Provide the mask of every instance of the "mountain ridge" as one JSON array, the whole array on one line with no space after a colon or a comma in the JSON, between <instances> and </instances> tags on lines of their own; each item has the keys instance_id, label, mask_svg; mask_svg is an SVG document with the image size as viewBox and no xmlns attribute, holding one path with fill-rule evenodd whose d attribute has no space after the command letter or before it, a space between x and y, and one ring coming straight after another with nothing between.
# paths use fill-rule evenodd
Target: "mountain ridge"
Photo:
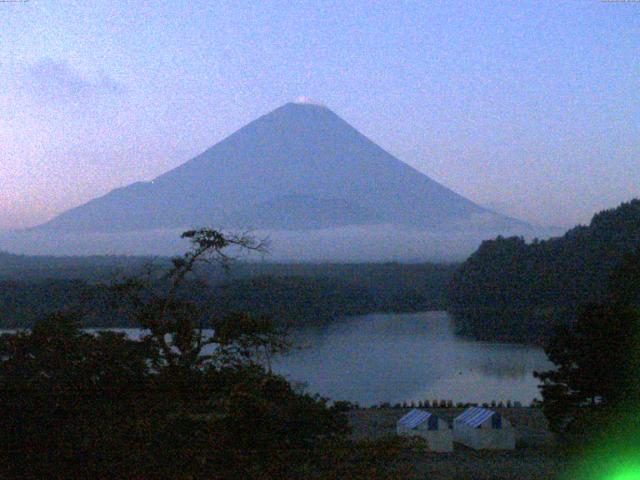
<instances>
[{"instance_id":1,"label":"mountain ridge","mask_svg":"<svg viewBox=\"0 0 640 480\"><path fill-rule=\"evenodd\" d=\"M74 232L110 232L189 227L202 225L296 229L328 228L342 225L395 224L435 229L462 219L485 215L506 226L526 225L519 221L496 214L468 200L391 155L326 107L313 104L287 103L249 123L192 159L148 182L138 182L117 189L63 213L35 229ZM295 198L297 217L293 219L285 199ZM280 206L267 216L264 205ZM346 214L341 216L337 204L344 204ZM252 208L259 213L252 216Z\"/></svg>"}]
</instances>

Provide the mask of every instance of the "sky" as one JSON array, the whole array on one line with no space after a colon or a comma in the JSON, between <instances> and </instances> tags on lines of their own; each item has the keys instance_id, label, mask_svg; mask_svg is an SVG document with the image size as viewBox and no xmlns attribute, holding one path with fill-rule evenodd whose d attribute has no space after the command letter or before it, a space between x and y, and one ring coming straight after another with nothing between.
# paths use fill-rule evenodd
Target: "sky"
<instances>
[{"instance_id":1,"label":"sky","mask_svg":"<svg viewBox=\"0 0 640 480\"><path fill-rule=\"evenodd\" d=\"M0 2L0 230L36 225L65 210L135 181L148 180L181 164L259 116L303 95L326 105L368 137L410 165L475 202L539 225L567 227L588 221L595 212L640 196L640 2L590 1L481 2L267 1L78 1L32 0L25 2Z\"/></svg>"}]
</instances>

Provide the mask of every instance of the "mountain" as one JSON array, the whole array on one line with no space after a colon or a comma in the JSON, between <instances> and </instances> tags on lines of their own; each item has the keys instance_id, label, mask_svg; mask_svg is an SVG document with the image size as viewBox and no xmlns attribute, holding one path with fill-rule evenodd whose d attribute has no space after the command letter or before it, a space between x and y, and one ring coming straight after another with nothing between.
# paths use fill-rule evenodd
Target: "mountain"
<instances>
[{"instance_id":1,"label":"mountain","mask_svg":"<svg viewBox=\"0 0 640 480\"><path fill-rule=\"evenodd\" d=\"M546 237L550 233L484 208L457 194L389 154L327 108L311 104L288 103L250 123L193 159L149 182L134 183L70 210L35 228L0 235L0 250L16 253L38 255L172 255L185 252L189 245L180 239L180 233L189 228L206 227L230 230L251 230L257 237L270 239L269 260L283 262L461 261L474 251L482 240L501 234Z\"/></svg>"},{"instance_id":2,"label":"mountain","mask_svg":"<svg viewBox=\"0 0 640 480\"><path fill-rule=\"evenodd\" d=\"M137 183L118 189L62 214L37 229L42 230L72 232L115 232L183 228L207 225L218 227L296 230L390 224L430 230L459 229L462 223L476 219L489 222L493 228L506 228L525 224L490 212L448 189L389 154L327 108L311 104L288 103L250 123L193 159L149 182Z\"/></svg>"}]
</instances>

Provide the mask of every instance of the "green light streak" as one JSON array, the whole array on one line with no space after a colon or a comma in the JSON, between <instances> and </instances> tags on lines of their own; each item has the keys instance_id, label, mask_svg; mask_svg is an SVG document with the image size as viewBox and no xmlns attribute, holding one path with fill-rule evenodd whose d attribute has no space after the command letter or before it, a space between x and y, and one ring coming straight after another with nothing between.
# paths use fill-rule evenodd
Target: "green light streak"
<instances>
[{"instance_id":1,"label":"green light streak","mask_svg":"<svg viewBox=\"0 0 640 480\"><path fill-rule=\"evenodd\" d=\"M586 446L583 453L574 459L571 466L562 478L568 480L640 480L640 428L630 428L625 431L620 431L620 426L612 428L604 440L594 445ZM633 425L630 421L627 426Z\"/></svg>"},{"instance_id":2,"label":"green light streak","mask_svg":"<svg viewBox=\"0 0 640 480\"><path fill-rule=\"evenodd\" d=\"M640 464L636 463L630 465L624 465L617 468L611 475L607 475L603 477L603 480L640 480Z\"/></svg>"}]
</instances>

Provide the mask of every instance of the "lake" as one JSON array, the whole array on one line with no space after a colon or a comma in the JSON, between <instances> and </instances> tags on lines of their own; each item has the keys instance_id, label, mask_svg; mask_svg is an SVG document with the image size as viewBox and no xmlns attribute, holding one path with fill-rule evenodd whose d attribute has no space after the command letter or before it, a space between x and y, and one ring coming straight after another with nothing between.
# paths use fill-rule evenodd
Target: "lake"
<instances>
[{"instance_id":1,"label":"lake","mask_svg":"<svg viewBox=\"0 0 640 480\"><path fill-rule=\"evenodd\" d=\"M344 318L328 326L299 329L292 332L292 339L297 346L292 352L273 361L273 369L293 382L306 383L306 391L320 394L333 400L347 400L365 406L386 402L393 403L426 400L451 400L455 403L464 402L519 401L525 406L540 395L532 372L549 370L552 366L541 348L503 343L480 342L455 336L452 318L445 312L424 312L413 314L374 314ZM114 329L124 331L133 338L139 337L140 329Z\"/></svg>"},{"instance_id":2,"label":"lake","mask_svg":"<svg viewBox=\"0 0 640 480\"><path fill-rule=\"evenodd\" d=\"M454 336L452 318L445 312L426 312L414 314L374 314L344 319L322 328L310 328L294 333L293 340L303 347L274 362L274 370L291 380L305 382L309 392L321 394L335 400L348 400L365 406L375 403L449 399L458 402L520 401L524 406L540 395L532 371L548 370L552 366L541 348L511 344L480 342Z\"/></svg>"}]
</instances>

